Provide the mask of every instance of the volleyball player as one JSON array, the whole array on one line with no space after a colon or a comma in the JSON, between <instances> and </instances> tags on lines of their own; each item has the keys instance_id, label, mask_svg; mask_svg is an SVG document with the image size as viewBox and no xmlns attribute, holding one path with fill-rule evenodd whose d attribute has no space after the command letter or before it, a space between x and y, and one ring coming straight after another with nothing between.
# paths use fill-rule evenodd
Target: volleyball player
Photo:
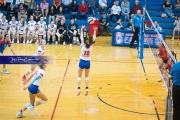
<instances>
[{"instance_id":1,"label":"volleyball player","mask_svg":"<svg viewBox=\"0 0 180 120\"><path fill-rule=\"evenodd\" d=\"M25 45L26 35L27 29L26 31L27 27L27 24L24 18L22 17L18 23L18 28L17 41L21 40L21 36L23 36L23 42Z\"/></svg>"},{"instance_id":2,"label":"volleyball player","mask_svg":"<svg viewBox=\"0 0 180 120\"><path fill-rule=\"evenodd\" d=\"M11 21L9 23L9 32L8 30L9 37L12 33L12 38L11 43L14 43L14 39L16 38L17 31L18 23L15 18L14 15L11 19ZM18 44L19 42L19 38L17 42Z\"/></svg>"},{"instance_id":3,"label":"volleyball player","mask_svg":"<svg viewBox=\"0 0 180 120\"><path fill-rule=\"evenodd\" d=\"M39 105L44 104L46 102L47 102L48 99L45 94L41 91L39 89L40 84L45 73L46 65L44 64L40 64L39 67L38 71L37 69L36 71L33 75L33 77L29 85L28 85L23 88L24 90L28 89L29 93L30 102L27 103L16 115L16 117L21 118L26 117L23 113L24 111L28 109L33 116L34 112L34 108ZM35 103L35 99L36 97L42 99L40 100L39 101ZM27 81L28 81L31 79L29 78Z\"/></svg>"},{"instance_id":4,"label":"volleyball player","mask_svg":"<svg viewBox=\"0 0 180 120\"><path fill-rule=\"evenodd\" d=\"M36 26L36 21L35 23L34 18L31 14L30 19L30 21L28 23L28 29L27 38L27 42L25 43L29 44L27 43L31 44L34 36L35 36Z\"/></svg>"},{"instance_id":5,"label":"volleyball player","mask_svg":"<svg viewBox=\"0 0 180 120\"><path fill-rule=\"evenodd\" d=\"M35 56L43 56L45 52L45 49L46 41L44 40L43 39L41 44L36 51ZM23 83L25 83L27 82L26 79L27 81L26 77L33 72L36 66L36 64L32 64L30 70L22 76Z\"/></svg>"},{"instance_id":6,"label":"volleyball player","mask_svg":"<svg viewBox=\"0 0 180 120\"><path fill-rule=\"evenodd\" d=\"M66 25L64 19L62 19L57 29L57 34L56 32L57 39L56 44L58 44L58 42L63 42L63 45L65 45L65 39L67 26Z\"/></svg>"},{"instance_id":7,"label":"volleyball player","mask_svg":"<svg viewBox=\"0 0 180 120\"><path fill-rule=\"evenodd\" d=\"M0 33L2 37L3 39L4 37L4 35L7 34L8 22L6 18L6 16L3 16L1 20L0 21Z\"/></svg>"},{"instance_id":8,"label":"volleyball player","mask_svg":"<svg viewBox=\"0 0 180 120\"><path fill-rule=\"evenodd\" d=\"M162 68L166 68L167 67L167 63L169 58L168 59L168 54L162 42L159 42L158 45L159 49L159 53L154 53L154 55L162 59L162 61L159 66L160 71L162 72ZM157 82L161 82L163 80L161 79Z\"/></svg>"},{"instance_id":9,"label":"volleyball player","mask_svg":"<svg viewBox=\"0 0 180 120\"><path fill-rule=\"evenodd\" d=\"M35 42L37 42L39 38L37 37L40 35L44 38L42 39L46 39L46 23L43 18L44 17L40 17L40 20L37 24L37 28L36 35L37 41Z\"/></svg>"},{"instance_id":10,"label":"volleyball player","mask_svg":"<svg viewBox=\"0 0 180 120\"><path fill-rule=\"evenodd\" d=\"M48 40L47 44L50 44L50 39L52 36L52 44L55 44L55 35L57 27L54 23L53 20L48 26Z\"/></svg>"},{"instance_id":11,"label":"volleyball player","mask_svg":"<svg viewBox=\"0 0 180 120\"><path fill-rule=\"evenodd\" d=\"M81 50L80 59L78 73L77 83L78 87L77 94L79 96L81 92L81 87L80 89L81 83L81 78L83 70L85 69L85 80L86 82L85 95L88 95L88 91L89 79L90 63L90 56L93 49L93 43L95 42L96 36L97 27L94 27L94 32L93 36L89 36L89 39L86 40L86 42L84 42L83 30L85 27L86 26L82 26L81 31Z\"/></svg>"},{"instance_id":12,"label":"volleyball player","mask_svg":"<svg viewBox=\"0 0 180 120\"><path fill-rule=\"evenodd\" d=\"M9 46L9 48L10 48L12 53L13 53L14 56L15 54L10 43L9 36L10 35L6 34L5 33L4 38L3 40L0 40L0 56L3 56L3 53L6 47ZM9 72L5 69L6 67L5 63L4 65L3 63L3 74L9 74Z\"/></svg>"}]
</instances>

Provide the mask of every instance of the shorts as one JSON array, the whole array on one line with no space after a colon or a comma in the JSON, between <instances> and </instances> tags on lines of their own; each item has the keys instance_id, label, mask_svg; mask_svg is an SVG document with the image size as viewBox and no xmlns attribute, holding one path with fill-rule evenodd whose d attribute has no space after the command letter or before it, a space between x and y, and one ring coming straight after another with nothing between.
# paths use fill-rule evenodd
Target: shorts
<instances>
[{"instance_id":1,"label":"shorts","mask_svg":"<svg viewBox=\"0 0 180 120\"><path fill-rule=\"evenodd\" d=\"M36 94L40 92L41 91L37 88L40 87L33 84L30 86L29 85L28 91L32 94Z\"/></svg>"},{"instance_id":2,"label":"shorts","mask_svg":"<svg viewBox=\"0 0 180 120\"><path fill-rule=\"evenodd\" d=\"M162 60L164 61L162 62L167 64L168 62L168 60Z\"/></svg>"},{"instance_id":3,"label":"shorts","mask_svg":"<svg viewBox=\"0 0 180 120\"><path fill-rule=\"evenodd\" d=\"M80 59L79 66L81 69L89 69L90 67L90 61L87 61Z\"/></svg>"}]
</instances>

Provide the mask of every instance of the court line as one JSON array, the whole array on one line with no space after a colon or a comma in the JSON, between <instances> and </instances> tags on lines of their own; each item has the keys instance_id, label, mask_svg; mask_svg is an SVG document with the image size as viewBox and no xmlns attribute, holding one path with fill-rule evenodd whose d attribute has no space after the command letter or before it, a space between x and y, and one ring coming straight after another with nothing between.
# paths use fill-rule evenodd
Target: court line
<instances>
[{"instance_id":1,"label":"court line","mask_svg":"<svg viewBox=\"0 0 180 120\"><path fill-rule=\"evenodd\" d=\"M160 120L159 114L157 109L154 105L154 107L158 120ZM155 101L153 99L152 101L155 106Z\"/></svg>"},{"instance_id":2,"label":"court line","mask_svg":"<svg viewBox=\"0 0 180 120\"><path fill-rule=\"evenodd\" d=\"M61 85L59 91L58 95L57 96L56 102L54 107L53 112L51 116L51 120L53 120L56 109L60 96L62 89L63 85L66 75L69 65L70 61L69 59L68 61L65 72L64 73L64 74Z\"/></svg>"},{"instance_id":3,"label":"court line","mask_svg":"<svg viewBox=\"0 0 180 120\"><path fill-rule=\"evenodd\" d=\"M98 93L97 92L97 96L100 101L109 106L120 110L133 113L137 114L141 114L152 115L157 115L157 114L147 113L142 112L138 112L134 111L121 108L114 106L106 102L100 97ZM158 114L159 115L166 115L164 114Z\"/></svg>"},{"instance_id":4,"label":"court line","mask_svg":"<svg viewBox=\"0 0 180 120\"><path fill-rule=\"evenodd\" d=\"M142 60L141 58L140 61L145 75L146 76L146 80L148 80L148 79L144 65L143 61Z\"/></svg>"}]
</instances>

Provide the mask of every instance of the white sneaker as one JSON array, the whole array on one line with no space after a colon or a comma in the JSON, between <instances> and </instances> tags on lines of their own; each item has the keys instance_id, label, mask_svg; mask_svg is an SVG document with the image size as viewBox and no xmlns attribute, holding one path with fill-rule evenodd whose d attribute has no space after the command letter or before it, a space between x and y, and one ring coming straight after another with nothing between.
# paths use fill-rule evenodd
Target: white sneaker
<instances>
[{"instance_id":1,"label":"white sneaker","mask_svg":"<svg viewBox=\"0 0 180 120\"><path fill-rule=\"evenodd\" d=\"M28 107L28 109L33 116L34 114L34 106L30 105L32 106Z\"/></svg>"},{"instance_id":2,"label":"white sneaker","mask_svg":"<svg viewBox=\"0 0 180 120\"><path fill-rule=\"evenodd\" d=\"M32 38L29 42L30 45L32 42Z\"/></svg>"},{"instance_id":3,"label":"white sneaker","mask_svg":"<svg viewBox=\"0 0 180 120\"><path fill-rule=\"evenodd\" d=\"M26 116L21 112L23 111L19 111L16 115L17 118L25 118Z\"/></svg>"},{"instance_id":4,"label":"white sneaker","mask_svg":"<svg viewBox=\"0 0 180 120\"><path fill-rule=\"evenodd\" d=\"M25 38L23 41L23 44L25 44Z\"/></svg>"},{"instance_id":5,"label":"white sneaker","mask_svg":"<svg viewBox=\"0 0 180 120\"><path fill-rule=\"evenodd\" d=\"M58 41L56 41L55 44L58 45Z\"/></svg>"},{"instance_id":6,"label":"white sneaker","mask_svg":"<svg viewBox=\"0 0 180 120\"><path fill-rule=\"evenodd\" d=\"M87 97L88 93L88 89L85 90L85 94Z\"/></svg>"},{"instance_id":7,"label":"white sneaker","mask_svg":"<svg viewBox=\"0 0 180 120\"><path fill-rule=\"evenodd\" d=\"M78 89L77 92L77 96L79 96L81 92L81 89Z\"/></svg>"},{"instance_id":8,"label":"white sneaker","mask_svg":"<svg viewBox=\"0 0 180 120\"><path fill-rule=\"evenodd\" d=\"M174 40L174 38L173 36L171 40Z\"/></svg>"},{"instance_id":9,"label":"white sneaker","mask_svg":"<svg viewBox=\"0 0 180 120\"><path fill-rule=\"evenodd\" d=\"M5 68L3 71L3 74L9 74L9 73Z\"/></svg>"},{"instance_id":10,"label":"white sneaker","mask_svg":"<svg viewBox=\"0 0 180 120\"><path fill-rule=\"evenodd\" d=\"M10 42L13 43L14 43L14 39Z\"/></svg>"},{"instance_id":11,"label":"white sneaker","mask_svg":"<svg viewBox=\"0 0 180 120\"><path fill-rule=\"evenodd\" d=\"M70 44L70 47L72 47L72 44Z\"/></svg>"},{"instance_id":12,"label":"white sneaker","mask_svg":"<svg viewBox=\"0 0 180 120\"><path fill-rule=\"evenodd\" d=\"M64 40L63 45L65 46L66 45Z\"/></svg>"},{"instance_id":13,"label":"white sneaker","mask_svg":"<svg viewBox=\"0 0 180 120\"><path fill-rule=\"evenodd\" d=\"M19 39L17 39L17 43L19 43Z\"/></svg>"},{"instance_id":14,"label":"white sneaker","mask_svg":"<svg viewBox=\"0 0 180 120\"><path fill-rule=\"evenodd\" d=\"M29 40L27 40L26 44L29 44Z\"/></svg>"}]
</instances>

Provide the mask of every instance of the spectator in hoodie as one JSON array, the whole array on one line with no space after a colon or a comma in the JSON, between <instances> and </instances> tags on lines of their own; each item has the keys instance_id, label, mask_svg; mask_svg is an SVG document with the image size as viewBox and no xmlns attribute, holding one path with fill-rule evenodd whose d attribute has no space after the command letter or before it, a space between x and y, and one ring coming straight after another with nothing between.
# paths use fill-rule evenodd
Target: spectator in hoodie
<instances>
[{"instance_id":1,"label":"spectator in hoodie","mask_svg":"<svg viewBox=\"0 0 180 120\"><path fill-rule=\"evenodd\" d=\"M71 5L70 10L71 8L71 19L73 19L77 20L78 9L78 5L76 1L77 0L74 0Z\"/></svg>"},{"instance_id":2,"label":"spectator in hoodie","mask_svg":"<svg viewBox=\"0 0 180 120\"><path fill-rule=\"evenodd\" d=\"M72 4L72 0L62 0L63 6L63 11L64 9L65 13L69 13L70 11L70 5Z\"/></svg>"},{"instance_id":3,"label":"spectator in hoodie","mask_svg":"<svg viewBox=\"0 0 180 120\"><path fill-rule=\"evenodd\" d=\"M124 7L122 9L122 15L124 19L124 21L129 21L130 8L128 7L128 3L126 3L128 2L124 3Z\"/></svg>"},{"instance_id":4,"label":"spectator in hoodie","mask_svg":"<svg viewBox=\"0 0 180 120\"><path fill-rule=\"evenodd\" d=\"M111 11L110 19L112 22L116 22L119 18L121 10L121 7L119 5L119 1L116 1L116 4L112 6ZM113 16L116 16L117 19L116 20L112 20Z\"/></svg>"},{"instance_id":5,"label":"spectator in hoodie","mask_svg":"<svg viewBox=\"0 0 180 120\"><path fill-rule=\"evenodd\" d=\"M132 8L132 12L131 17L132 19L133 17L137 12L137 11L142 9L140 5L139 6L139 1L137 0L135 0L135 4Z\"/></svg>"},{"instance_id":6,"label":"spectator in hoodie","mask_svg":"<svg viewBox=\"0 0 180 120\"><path fill-rule=\"evenodd\" d=\"M123 2L122 0L121 7L122 10L125 6L126 3L126 7L130 8L130 4L128 0L124 0Z\"/></svg>"},{"instance_id":7,"label":"spectator in hoodie","mask_svg":"<svg viewBox=\"0 0 180 120\"><path fill-rule=\"evenodd\" d=\"M88 6L85 4L84 0L82 0L82 4L79 6L79 10L80 14L79 12L80 18L81 19L87 20L86 19L86 15L88 10Z\"/></svg>"},{"instance_id":8,"label":"spectator in hoodie","mask_svg":"<svg viewBox=\"0 0 180 120\"><path fill-rule=\"evenodd\" d=\"M99 5L98 14L100 14L100 11L103 9L106 14L107 6L107 0L99 0Z\"/></svg>"}]
</instances>

